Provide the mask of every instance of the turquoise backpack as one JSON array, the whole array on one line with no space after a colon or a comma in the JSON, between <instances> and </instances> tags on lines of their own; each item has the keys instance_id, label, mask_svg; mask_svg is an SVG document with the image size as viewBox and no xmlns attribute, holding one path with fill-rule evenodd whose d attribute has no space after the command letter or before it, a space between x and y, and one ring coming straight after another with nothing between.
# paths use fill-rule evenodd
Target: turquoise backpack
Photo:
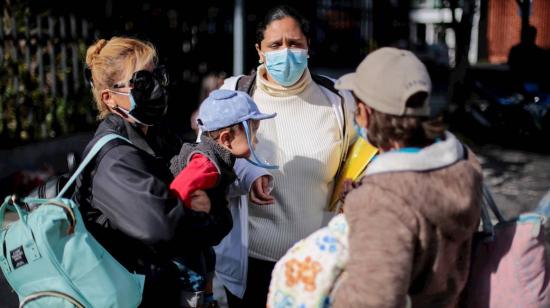
<instances>
[{"instance_id":1,"label":"turquoise backpack","mask_svg":"<svg viewBox=\"0 0 550 308\"><path fill-rule=\"evenodd\" d=\"M55 199L43 199L25 198L19 201L14 197L7 197L0 208L0 228L4 222L5 210L15 211L20 219L0 229L0 266L7 281L19 296L20 307L137 307L141 302L145 276L130 273L118 262L88 233L77 205L74 201L62 197L81 172L105 144L114 139L130 140L114 134L109 134L98 140L84 160ZM40 205L28 212L27 204Z\"/></svg>"}]
</instances>

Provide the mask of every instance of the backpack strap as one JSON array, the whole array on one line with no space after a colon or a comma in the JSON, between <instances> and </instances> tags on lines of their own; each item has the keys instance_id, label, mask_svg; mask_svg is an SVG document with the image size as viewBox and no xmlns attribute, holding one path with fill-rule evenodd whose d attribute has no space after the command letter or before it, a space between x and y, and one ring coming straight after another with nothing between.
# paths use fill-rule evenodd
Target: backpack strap
<instances>
[{"instance_id":1,"label":"backpack strap","mask_svg":"<svg viewBox=\"0 0 550 308\"><path fill-rule=\"evenodd\" d=\"M94 145L90 151L86 156L75 172L67 182L58 194L56 198L61 198L88 164L104 146L112 140L116 139L120 139L125 141L131 144L131 141L117 134L112 133L104 136L99 139Z\"/></svg>"},{"instance_id":2,"label":"backpack strap","mask_svg":"<svg viewBox=\"0 0 550 308\"><path fill-rule=\"evenodd\" d=\"M347 132L346 109L346 104L344 98L338 90L334 86L334 81L326 76L312 74L312 79L315 83L328 90L339 97L340 105L332 104L335 108L335 112L339 122L340 120L343 134L342 135L344 139L344 145L346 148L343 152L345 155L348 145L346 144L347 136Z\"/></svg>"},{"instance_id":3,"label":"backpack strap","mask_svg":"<svg viewBox=\"0 0 550 308\"><path fill-rule=\"evenodd\" d=\"M12 271L7 260L7 253L6 248L5 239L7 232L7 230L2 230L2 228L1 224L3 223L3 218L0 224L0 268L4 273L8 273Z\"/></svg>"},{"instance_id":4,"label":"backpack strap","mask_svg":"<svg viewBox=\"0 0 550 308\"><path fill-rule=\"evenodd\" d=\"M236 90L240 91L245 92L251 96L252 96L255 88L256 75L256 71L254 71L249 75L244 75L240 77L237 81L235 89Z\"/></svg>"},{"instance_id":5,"label":"backpack strap","mask_svg":"<svg viewBox=\"0 0 550 308\"><path fill-rule=\"evenodd\" d=\"M328 77L320 75L312 74L312 79L315 83L329 91L338 96L339 100L339 104L333 103L333 108L336 114L337 119L340 123L342 130L342 138L343 138L341 159L339 165L335 178L338 178L343 168L344 163L347 159L348 151L350 146L349 141L346 112L347 111L346 104L345 100L341 93L334 86L334 81Z\"/></svg>"},{"instance_id":6,"label":"backpack strap","mask_svg":"<svg viewBox=\"0 0 550 308\"><path fill-rule=\"evenodd\" d=\"M329 90L343 99L340 93L334 86L334 81L327 77L321 75L313 74L312 75L312 80L316 83L320 85Z\"/></svg>"},{"instance_id":7,"label":"backpack strap","mask_svg":"<svg viewBox=\"0 0 550 308\"><path fill-rule=\"evenodd\" d=\"M483 197L484 201L481 206L486 208L486 211L489 210L494 214L498 221L499 222L505 222L506 220L496 205L489 187L484 183L483 186Z\"/></svg>"}]
</instances>

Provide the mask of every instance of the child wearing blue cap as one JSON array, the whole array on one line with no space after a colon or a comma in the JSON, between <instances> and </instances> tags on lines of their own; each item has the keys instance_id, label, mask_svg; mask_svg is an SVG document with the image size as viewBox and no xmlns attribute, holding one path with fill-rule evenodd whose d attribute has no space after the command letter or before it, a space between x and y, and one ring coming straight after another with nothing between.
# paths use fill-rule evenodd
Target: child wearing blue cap
<instances>
[{"instance_id":1,"label":"child wearing blue cap","mask_svg":"<svg viewBox=\"0 0 550 308\"><path fill-rule=\"evenodd\" d=\"M236 158L246 158L252 164L272 169L277 167L262 162L254 152L255 134L261 120L272 118L277 114L265 114L260 112L257 106L248 94L240 91L222 90L215 90L201 103L197 120L199 128L199 142L194 144L185 144L182 148L179 155L173 158L171 164L172 173L177 175L170 186L171 191L180 198L186 207L196 211L208 213L213 222L211 232L199 235L195 240L195 246L203 251L202 255L197 256L196 251L191 253L176 260L179 267L183 267L191 274L188 280L195 283L191 283L190 291L195 293L204 291L207 274L214 272L215 258L212 247L218 244L230 231L233 225L226 195L228 188L237 178L233 168ZM206 199L200 191L205 191L210 203ZM205 300L209 301L209 294L205 294Z\"/></svg>"}]
</instances>

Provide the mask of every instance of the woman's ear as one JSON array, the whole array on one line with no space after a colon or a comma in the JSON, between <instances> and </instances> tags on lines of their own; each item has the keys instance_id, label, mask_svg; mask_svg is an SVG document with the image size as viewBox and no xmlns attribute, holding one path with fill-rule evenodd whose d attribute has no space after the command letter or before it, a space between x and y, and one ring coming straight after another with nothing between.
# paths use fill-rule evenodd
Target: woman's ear
<instances>
[{"instance_id":1,"label":"woman's ear","mask_svg":"<svg viewBox=\"0 0 550 308\"><path fill-rule=\"evenodd\" d=\"M265 63L265 58L262 52L261 51L260 46L257 42L255 45L256 50L258 54L259 59L259 63L261 64Z\"/></svg>"},{"instance_id":2,"label":"woman's ear","mask_svg":"<svg viewBox=\"0 0 550 308\"><path fill-rule=\"evenodd\" d=\"M101 99L104 104L112 111L117 105L117 104L110 92L107 90L103 90L100 95L101 95Z\"/></svg>"}]
</instances>

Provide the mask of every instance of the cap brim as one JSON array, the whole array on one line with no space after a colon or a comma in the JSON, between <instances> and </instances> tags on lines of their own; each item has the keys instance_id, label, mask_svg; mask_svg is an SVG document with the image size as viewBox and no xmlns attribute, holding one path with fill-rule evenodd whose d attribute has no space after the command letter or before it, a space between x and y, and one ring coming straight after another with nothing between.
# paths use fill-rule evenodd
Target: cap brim
<instances>
[{"instance_id":1,"label":"cap brim","mask_svg":"<svg viewBox=\"0 0 550 308\"><path fill-rule=\"evenodd\" d=\"M259 113L255 113L257 114L253 114L247 119L260 120L261 120L273 118L277 115L277 113L269 114Z\"/></svg>"},{"instance_id":2,"label":"cap brim","mask_svg":"<svg viewBox=\"0 0 550 308\"><path fill-rule=\"evenodd\" d=\"M340 77L335 83L334 86L336 89L343 90L355 90L355 83L356 77L357 79L356 73L350 73Z\"/></svg>"}]
</instances>

